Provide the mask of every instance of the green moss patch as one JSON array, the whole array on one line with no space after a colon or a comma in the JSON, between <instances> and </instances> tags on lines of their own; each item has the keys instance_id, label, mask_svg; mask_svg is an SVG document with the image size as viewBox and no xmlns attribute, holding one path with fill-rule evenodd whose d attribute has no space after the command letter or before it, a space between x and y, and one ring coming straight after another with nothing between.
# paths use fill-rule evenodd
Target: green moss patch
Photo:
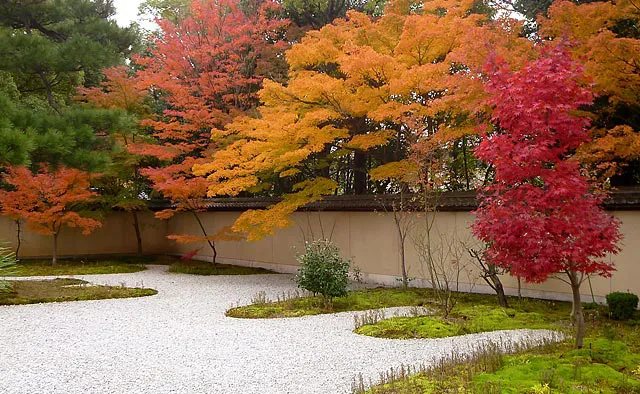
<instances>
[{"instance_id":1,"label":"green moss patch","mask_svg":"<svg viewBox=\"0 0 640 394\"><path fill-rule=\"evenodd\" d=\"M610 320L605 309L587 310L588 330L583 349L574 349L571 337L560 343L550 344L509 355L496 354L480 355L470 361L440 365L412 374L387 374L383 383L365 390L353 390L358 393L363 392L378 394L414 393L419 394L454 393L505 393L509 394L596 393L608 394L621 393L640 393L640 314L636 313L634 320L623 322ZM526 314L520 318L524 321L532 319L526 328L541 324L560 329L565 329L565 321L554 321L558 316L552 305L549 314L541 316ZM487 317L480 320L496 321L497 313L502 308L495 307L493 319L485 309L478 309L478 313ZM516 314L511 322L500 325L509 325L518 320L518 304L514 303ZM492 323L481 327L495 327ZM536 306L527 301L529 307Z\"/></svg>"},{"instance_id":2,"label":"green moss patch","mask_svg":"<svg viewBox=\"0 0 640 394\"><path fill-rule=\"evenodd\" d=\"M484 305L457 307L448 319L437 316L407 317L398 317L382 320L374 324L367 324L355 330L356 333L375 337L407 339L412 338L437 338L500 330L505 330L526 328L537 329L558 329L553 320L553 314L551 319L541 312L525 312L510 308L502 308Z\"/></svg>"},{"instance_id":3,"label":"green moss patch","mask_svg":"<svg viewBox=\"0 0 640 394\"><path fill-rule=\"evenodd\" d=\"M0 305L10 305L87 300L139 297L158 294L156 290L147 288L129 288L122 286L98 286L79 279L65 278L59 278L51 280L32 280L26 281L14 280L10 281L12 288L10 292L0 294Z\"/></svg>"},{"instance_id":4,"label":"green moss patch","mask_svg":"<svg viewBox=\"0 0 640 394\"><path fill-rule=\"evenodd\" d=\"M227 316L243 318L274 318L293 317L350 311L356 311L401 306L421 306L430 302L431 293L430 289L377 288L350 292L347 296L333 298L333 306L330 310L326 308L321 297L310 297L288 298L284 300L273 302L262 302L227 310Z\"/></svg>"},{"instance_id":5,"label":"green moss patch","mask_svg":"<svg viewBox=\"0 0 640 394\"><path fill-rule=\"evenodd\" d=\"M197 275L244 275L267 274L275 274L275 272L267 269L256 267L247 267L224 264L216 263L217 264L194 260L180 260L171 264L168 272Z\"/></svg>"},{"instance_id":6,"label":"green moss patch","mask_svg":"<svg viewBox=\"0 0 640 394\"><path fill-rule=\"evenodd\" d=\"M568 393L584 393L588 392L608 394L627 393L640 393L640 379L629 370L633 366L640 365L640 354L631 353L626 345L619 341L611 341L600 338L590 340L591 349L554 351L549 354L524 354L504 357L503 367L494 373L478 374L472 379L477 386L490 386L499 387L502 393L534 393L536 388L549 387L549 392ZM620 363L623 358L625 362Z\"/></svg>"},{"instance_id":7,"label":"green moss patch","mask_svg":"<svg viewBox=\"0 0 640 394\"><path fill-rule=\"evenodd\" d=\"M28 259L20 260L7 276L46 276L69 275L90 275L101 274L132 273L141 271L145 269L144 264L152 262L152 258L136 257L116 257L103 259L91 258L85 258L63 259L59 260L57 265L53 266L50 259Z\"/></svg>"},{"instance_id":8,"label":"green moss patch","mask_svg":"<svg viewBox=\"0 0 640 394\"><path fill-rule=\"evenodd\" d=\"M349 292L347 296L333 298L333 309L328 309L324 306L321 297L281 297L286 299L273 302L268 300L250 305L234 308L227 311L227 316L245 318L278 318L350 311L357 311L405 306L425 306L436 309L432 290L421 288L377 288ZM530 299L520 299L514 298L509 300L513 309L519 313L530 313L518 317L523 321L527 320L531 322L539 321L543 315L545 321L555 321L568 319L570 308L569 303ZM454 314L458 311L460 315L471 314L478 317L474 324L488 326L491 322L499 319L492 315L483 316L479 311L493 311L497 308L495 304L495 296L479 294L461 293Z\"/></svg>"}]
</instances>

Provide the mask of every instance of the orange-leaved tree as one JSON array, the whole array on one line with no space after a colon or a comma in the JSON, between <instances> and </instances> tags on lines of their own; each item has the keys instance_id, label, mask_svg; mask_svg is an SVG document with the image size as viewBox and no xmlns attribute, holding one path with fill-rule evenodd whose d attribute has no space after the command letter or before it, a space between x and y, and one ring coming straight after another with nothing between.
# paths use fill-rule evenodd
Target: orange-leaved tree
<instances>
[{"instance_id":1,"label":"orange-leaved tree","mask_svg":"<svg viewBox=\"0 0 640 394\"><path fill-rule=\"evenodd\" d=\"M278 63L279 54L287 44L282 38L287 22L278 18L277 5L275 1L264 1L258 11L246 12L233 0L204 1L194 0L191 5L189 16L175 23L165 20L158 21L161 31L155 38L147 56L136 57L135 61L141 68L137 75L138 85L147 88L164 109L153 117L144 120L140 123L152 132L148 142L130 144L129 150L137 154L154 156L162 161L164 165L140 171L153 182L153 188L172 201L173 208L159 212L157 216L165 219L180 211L188 211L194 214L203 236L185 235L171 235L170 238L180 242L207 242L212 250L214 264L216 255L215 242L216 234L209 234L197 214L205 208L206 187L204 178L194 175L191 170L207 150L215 148L221 129L238 115L253 110L258 103L257 92L266 73L270 71L268 65Z\"/></svg>"},{"instance_id":2,"label":"orange-leaved tree","mask_svg":"<svg viewBox=\"0 0 640 394\"><path fill-rule=\"evenodd\" d=\"M609 178L614 186L640 183L640 57L640 36L637 31L640 21L640 7L637 2L627 0L617 1L589 2L579 5L569 1L558 1L551 6L546 17L539 17L540 35L545 38L569 40L572 44L571 50L574 58L584 65L585 75L592 79L593 89L597 96L595 102L588 110L592 113L591 142L583 145L579 150L579 159L590 166L601 176Z\"/></svg>"},{"instance_id":3,"label":"orange-leaved tree","mask_svg":"<svg viewBox=\"0 0 640 394\"><path fill-rule=\"evenodd\" d=\"M194 167L196 174L208 175L209 195L236 195L247 190L263 189L274 190L274 184L292 184L283 201L266 210L244 212L234 226L234 230L248 233L248 239L257 239L289 224L287 217L298 208L331 193L358 194L390 190L384 185L376 185L369 176L368 169L388 165L376 178L388 177L393 169L419 168L406 164L411 146L421 143L424 149L438 149L459 143L466 135L474 134L474 116L480 109L484 90L475 70L483 65L492 46L518 65L530 54L531 42L518 36L518 22L506 19L492 21L490 16L474 11L474 1L435 0L424 3L417 14L407 1L391 1L381 18L373 19L362 13L353 12L318 31L312 31L286 53L290 79L287 84L266 80L260 94L259 117L240 117L226 127L234 140L224 149L216 151L208 163Z\"/></svg>"},{"instance_id":4,"label":"orange-leaved tree","mask_svg":"<svg viewBox=\"0 0 640 394\"><path fill-rule=\"evenodd\" d=\"M101 227L101 222L94 218L88 217L75 210L79 205L89 202L96 197L96 193L90 190L89 174L80 170L63 167L50 171L43 165L37 174L33 174L27 167L9 167L3 178L5 183L11 186L13 190L5 191L0 191L0 203L2 207L2 213L13 218L18 217L24 219L29 227L35 232L46 235L51 235L53 239L52 260L53 265L57 265L58 237L63 227L80 227L85 235L90 233L95 229Z\"/></svg>"}]
</instances>

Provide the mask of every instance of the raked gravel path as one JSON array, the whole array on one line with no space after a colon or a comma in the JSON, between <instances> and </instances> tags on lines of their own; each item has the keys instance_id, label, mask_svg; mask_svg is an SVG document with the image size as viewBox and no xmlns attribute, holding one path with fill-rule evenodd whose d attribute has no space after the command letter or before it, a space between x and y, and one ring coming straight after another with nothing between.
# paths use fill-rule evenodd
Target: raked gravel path
<instances>
[{"instance_id":1,"label":"raked gravel path","mask_svg":"<svg viewBox=\"0 0 640 394\"><path fill-rule=\"evenodd\" d=\"M237 319L224 317L228 307L250 303L251 296L264 289L270 296L296 288L290 275L196 276L165 273L165 266L150 266L148 270L133 274L77 276L98 284L154 287L160 292L155 296L131 299L87 301L16 306L0 306L0 394L154 394L177 393L183 394L243 393L278 394L349 393L354 377L361 373L366 381L393 367L433 362L457 353L466 353L486 342L513 343L551 337L552 333L541 330L504 331L433 340L392 340L372 338L352 333L354 312L283 319Z\"/></svg>"}]
</instances>

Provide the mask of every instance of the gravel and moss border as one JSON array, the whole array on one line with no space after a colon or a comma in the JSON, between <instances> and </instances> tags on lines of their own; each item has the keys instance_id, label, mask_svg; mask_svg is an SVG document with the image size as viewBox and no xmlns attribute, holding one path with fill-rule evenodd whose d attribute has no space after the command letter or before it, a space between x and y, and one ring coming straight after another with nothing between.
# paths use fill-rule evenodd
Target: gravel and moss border
<instances>
[{"instance_id":1,"label":"gravel and moss border","mask_svg":"<svg viewBox=\"0 0 640 394\"><path fill-rule=\"evenodd\" d=\"M41 303L109 299L114 299L140 297L149 296L157 294L156 290L148 288L133 288L122 286L111 286L95 285L81 279L67 278L56 278L58 279L40 280L12 280L6 281L11 284L10 291L0 294L0 305L19 305Z\"/></svg>"}]
</instances>

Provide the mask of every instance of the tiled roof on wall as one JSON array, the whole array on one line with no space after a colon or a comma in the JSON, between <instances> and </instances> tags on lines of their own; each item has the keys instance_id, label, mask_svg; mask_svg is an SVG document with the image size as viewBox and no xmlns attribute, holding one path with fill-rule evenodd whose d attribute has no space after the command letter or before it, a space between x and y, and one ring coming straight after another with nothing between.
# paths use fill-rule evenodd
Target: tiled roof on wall
<instances>
[{"instance_id":1,"label":"tiled roof on wall","mask_svg":"<svg viewBox=\"0 0 640 394\"><path fill-rule=\"evenodd\" d=\"M341 211L391 211L400 204L400 195L349 195L347 196L328 196L321 200L307 205L302 210ZM281 200L277 198L241 198L216 198L203 200L204 205L208 211L243 211L251 209L263 209ZM476 193L471 191L463 192L447 192L431 196L430 207L436 201L439 211L470 211L477 207ZM622 188L611 193L610 197L604 204L607 210L640 210L640 188ZM411 195L404 195L402 201L413 209L420 209L420 196ZM151 210L165 209L170 207L170 203L165 200L153 200L148 203Z\"/></svg>"}]
</instances>

